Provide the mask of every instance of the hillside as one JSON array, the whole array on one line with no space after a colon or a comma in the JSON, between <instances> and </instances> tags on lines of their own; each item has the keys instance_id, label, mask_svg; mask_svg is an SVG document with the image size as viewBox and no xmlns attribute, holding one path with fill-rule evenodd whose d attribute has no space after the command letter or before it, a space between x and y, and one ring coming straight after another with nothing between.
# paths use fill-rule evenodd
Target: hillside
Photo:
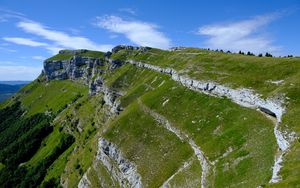
<instances>
[{"instance_id":1,"label":"hillside","mask_svg":"<svg viewBox=\"0 0 300 188\"><path fill-rule=\"evenodd\" d=\"M281 58L259 57L225 53L193 48L175 48L171 50L163 50L146 47L117 46L107 53L87 50L63 50L58 54L44 61L44 72L34 81L24 87L13 97L0 104L0 185L6 187L184 187L299 187L300 183L300 115L300 58Z\"/></svg>"}]
</instances>

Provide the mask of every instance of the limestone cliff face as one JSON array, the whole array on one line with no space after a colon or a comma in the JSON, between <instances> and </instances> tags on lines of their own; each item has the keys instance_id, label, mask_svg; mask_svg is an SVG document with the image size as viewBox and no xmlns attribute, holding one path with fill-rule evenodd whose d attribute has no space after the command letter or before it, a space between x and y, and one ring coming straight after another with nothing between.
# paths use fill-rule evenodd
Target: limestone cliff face
<instances>
[{"instance_id":1,"label":"limestone cliff face","mask_svg":"<svg viewBox=\"0 0 300 188\"><path fill-rule=\"evenodd\" d=\"M89 86L89 94L94 95L98 93L103 93L105 103L111 108L110 112L113 114L118 114L122 109L119 102L115 99L123 94L121 94L108 88L104 83L103 74L113 70L122 66L125 62L125 61L110 59L110 55L124 49L137 50L141 52L147 51L151 48L147 47L139 47L127 46L119 45L112 49L112 53L108 52L101 58L86 57L81 55L82 54L89 51L87 50L61 50L58 54L65 55L71 55L71 59L59 60L45 60L43 72L47 80L63 80L67 79L74 80L80 80Z\"/></svg>"},{"instance_id":2,"label":"limestone cliff face","mask_svg":"<svg viewBox=\"0 0 300 188\"><path fill-rule=\"evenodd\" d=\"M103 68L102 70L101 67L105 66L104 59L98 58L86 57L82 57L77 55L72 51L69 52L75 55L74 56L67 60L48 60L44 61L44 72L47 79L48 80L57 80L70 79L74 80L78 79L82 79L87 83L92 76L97 73L103 72ZM60 54L66 53L67 52L61 51Z\"/></svg>"},{"instance_id":3,"label":"limestone cliff face","mask_svg":"<svg viewBox=\"0 0 300 188\"><path fill-rule=\"evenodd\" d=\"M119 60L115 60L109 59L110 55L124 49L126 50L130 49L131 50L136 50L140 52L144 52L150 49L149 47L137 47L120 45L113 48L111 52L106 53L103 58L98 58L82 56L82 54L88 52L88 50L61 50L58 55L68 55L73 57L62 60L45 60L43 64L45 69L43 71L45 75L47 80L61 80L68 79L75 80L80 79L84 80L88 84L91 79L92 78L99 73L103 73L107 70L112 70L122 66L125 62Z\"/></svg>"}]
</instances>

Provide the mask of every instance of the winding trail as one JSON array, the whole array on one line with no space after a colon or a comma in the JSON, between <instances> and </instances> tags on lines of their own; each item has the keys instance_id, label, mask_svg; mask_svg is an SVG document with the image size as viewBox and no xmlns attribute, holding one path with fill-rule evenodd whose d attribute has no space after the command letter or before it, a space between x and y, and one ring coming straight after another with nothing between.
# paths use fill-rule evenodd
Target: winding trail
<instances>
[{"instance_id":1,"label":"winding trail","mask_svg":"<svg viewBox=\"0 0 300 188\"><path fill-rule=\"evenodd\" d=\"M161 124L168 130L176 135L180 140L188 142L188 143L194 151L195 156L196 156L200 163L202 169L201 182L201 187L203 188L208 187L207 175L209 174L211 163L204 154L204 153L199 146L197 146L194 140L190 138L189 137L188 135L179 130L170 123L165 117L158 113L152 110L148 107L142 103L143 102L139 99L138 98L138 102L144 112L152 116L157 122Z\"/></svg>"},{"instance_id":2,"label":"winding trail","mask_svg":"<svg viewBox=\"0 0 300 188\"><path fill-rule=\"evenodd\" d=\"M290 144L285 138L284 133L280 131L279 126L282 116L285 112L284 101L277 99L270 98L266 99L261 98L259 94L254 93L254 91L249 89L234 89L211 81L207 81L195 80L190 78L186 76L179 75L174 69L170 68L162 68L158 66L150 64L138 62L132 60L128 60L127 63L134 65L138 67L148 69L165 74L170 75L173 80L192 90L208 95L218 97L225 97L232 100L235 103L241 106L253 109L261 110L265 115L275 117L276 121L274 124L274 135L276 139L278 147L278 152L276 153L274 161L272 177L269 183L275 183L281 180L279 173L282 166L281 164L283 160L283 155L288 151ZM200 155L198 156L204 156L200 149L199 151L194 149L195 145L193 141L189 141L190 145L193 146L194 151ZM203 166L208 166L206 160L202 160L203 162Z\"/></svg>"},{"instance_id":3,"label":"winding trail","mask_svg":"<svg viewBox=\"0 0 300 188\"><path fill-rule=\"evenodd\" d=\"M170 186L169 184L172 179L178 174L184 170L192 164L193 160L194 159L191 159L189 160L182 165L184 166L182 166L171 176L166 180L160 188L169 188Z\"/></svg>"}]
</instances>

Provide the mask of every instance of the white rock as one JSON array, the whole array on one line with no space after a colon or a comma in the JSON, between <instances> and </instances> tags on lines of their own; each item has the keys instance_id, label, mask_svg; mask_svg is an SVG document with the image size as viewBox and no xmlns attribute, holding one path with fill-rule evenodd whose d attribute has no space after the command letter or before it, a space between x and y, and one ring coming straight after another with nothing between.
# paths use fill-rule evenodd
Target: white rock
<instances>
[{"instance_id":1,"label":"white rock","mask_svg":"<svg viewBox=\"0 0 300 188\"><path fill-rule=\"evenodd\" d=\"M98 149L96 159L102 162L103 164L111 174L119 183L121 187L140 188L144 187L142 186L141 177L137 171L137 168L135 164L124 157L120 150L112 143L103 138L100 138L99 141L98 145Z\"/></svg>"}]
</instances>

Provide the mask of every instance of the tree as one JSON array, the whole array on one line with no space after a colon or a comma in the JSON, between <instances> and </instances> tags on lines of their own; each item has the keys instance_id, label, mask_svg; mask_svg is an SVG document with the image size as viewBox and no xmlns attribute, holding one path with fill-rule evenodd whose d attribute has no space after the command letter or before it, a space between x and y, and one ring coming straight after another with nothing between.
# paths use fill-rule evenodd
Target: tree
<instances>
[{"instance_id":1,"label":"tree","mask_svg":"<svg viewBox=\"0 0 300 188\"><path fill-rule=\"evenodd\" d=\"M260 53L258 56L259 57L260 57L264 56Z\"/></svg>"},{"instance_id":2,"label":"tree","mask_svg":"<svg viewBox=\"0 0 300 188\"><path fill-rule=\"evenodd\" d=\"M247 55L252 56L256 56L251 52L249 51L248 50Z\"/></svg>"},{"instance_id":3,"label":"tree","mask_svg":"<svg viewBox=\"0 0 300 188\"><path fill-rule=\"evenodd\" d=\"M266 52L265 57L272 57L272 55L270 53Z\"/></svg>"}]
</instances>

